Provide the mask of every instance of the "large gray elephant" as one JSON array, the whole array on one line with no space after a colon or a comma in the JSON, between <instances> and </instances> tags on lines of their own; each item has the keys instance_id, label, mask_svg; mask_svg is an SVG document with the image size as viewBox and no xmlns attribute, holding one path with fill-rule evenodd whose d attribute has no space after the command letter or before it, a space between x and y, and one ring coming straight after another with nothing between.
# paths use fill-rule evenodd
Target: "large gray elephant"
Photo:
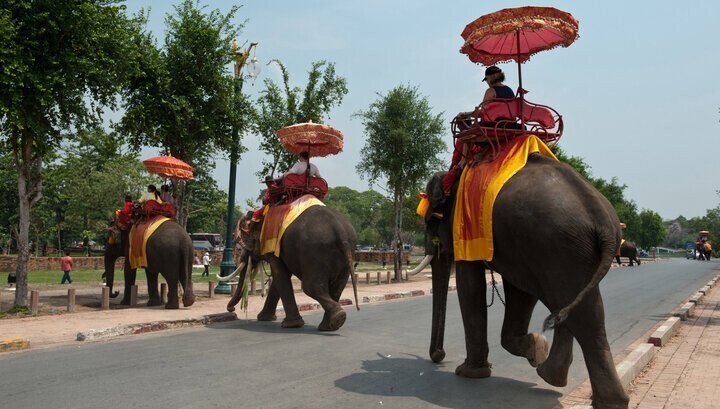
<instances>
[{"instance_id":1,"label":"large gray elephant","mask_svg":"<svg viewBox=\"0 0 720 409\"><path fill-rule=\"evenodd\" d=\"M284 311L286 316L282 323L283 328L296 328L304 326L304 321L298 311L290 276L294 275L300 279L303 292L320 303L325 312L323 319L317 328L322 331L335 331L343 325L346 319L346 314L339 302L340 297L350 277L351 278L357 307L357 290L353 270L353 254L356 242L356 234L353 227L345 217L334 209L326 206L311 206L289 225L282 236L280 257L276 256L272 253L261 255L259 249L260 223L251 222L252 212L248 212L237 224L236 233L236 240L239 244L236 260L238 267L232 275L217 278L222 281L228 281L239 273L239 282L244 283L248 269L255 269L258 262L263 259L271 266L272 280L263 308L256 318L260 321L271 321L276 319L275 313L279 299L282 299ZM242 298L242 288L238 286L227 306L228 311L234 311L235 306Z\"/></svg>"},{"instance_id":2,"label":"large gray elephant","mask_svg":"<svg viewBox=\"0 0 720 409\"><path fill-rule=\"evenodd\" d=\"M635 261L638 265L642 264L638 258L638 251L635 243L627 240L623 240L616 257L617 264L621 264L620 257L627 257L629 261L629 266L633 266Z\"/></svg>"},{"instance_id":3,"label":"large gray elephant","mask_svg":"<svg viewBox=\"0 0 720 409\"><path fill-rule=\"evenodd\" d=\"M165 308L170 309L179 309L178 285L182 286L183 292L182 300L185 307L191 306L195 301L191 276L192 272L193 254L192 242L187 232L176 221L168 220L160 225L147 240L146 250L148 266L146 270L149 299L147 306L154 306L163 305L158 288L158 274L162 275L168 285L168 298ZM106 284L110 289L111 297L116 298L120 292L113 292L115 262L118 257L124 257L124 291L121 305L130 305L130 290L136 280L136 270L131 268L128 255L129 247L129 234L127 230L114 230L112 243L108 240L104 256Z\"/></svg>"},{"instance_id":4,"label":"large gray elephant","mask_svg":"<svg viewBox=\"0 0 720 409\"><path fill-rule=\"evenodd\" d=\"M485 269L489 267L502 276L506 308L501 334L501 344L509 353L526 358L544 380L555 386L565 386L572 357L573 338L577 339L584 355L593 391L593 407L598 408L626 408L629 400L618 378L605 331L604 308L598 284L610 267L621 239L618 218L611 204L570 166L539 154L531 154L525 167L508 180L497 196L493 209L493 233L494 255L491 262L475 261L456 261L455 265L457 290L465 334L467 358L456 370L457 375L475 378L491 376L491 366L488 359L486 288ZM452 227L454 204L452 194L435 213L444 215L441 219L430 216L426 220L426 257L416 272L431 262L433 286L433 311L430 355L433 362L440 362L445 356L443 344L448 282L454 258ZM540 333L528 333L530 318L538 299L552 312L545 325L556 330L549 354L547 340ZM426 190L432 203L442 197L442 172L430 179Z\"/></svg>"}]
</instances>

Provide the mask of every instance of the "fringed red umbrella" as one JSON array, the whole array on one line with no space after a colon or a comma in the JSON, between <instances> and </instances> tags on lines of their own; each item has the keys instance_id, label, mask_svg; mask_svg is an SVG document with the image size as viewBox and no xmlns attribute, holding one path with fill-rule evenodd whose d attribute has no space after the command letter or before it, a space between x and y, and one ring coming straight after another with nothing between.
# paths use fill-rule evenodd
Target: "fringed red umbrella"
<instances>
[{"instance_id":1,"label":"fringed red umbrella","mask_svg":"<svg viewBox=\"0 0 720 409\"><path fill-rule=\"evenodd\" d=\"M159 175L160 176L166 178L178 180L189 180L193 178L193 167L181 160L171 156L157 156L144 160L143 162L148 172Z\"/></svg>"},{"instance_id":2,"label":"fringed red umbrella","mask_svg":"<svg viewBox=\"0 0 720 409\"><path fill-rule=\"evenodd\" d=\"M312 157L322 157L339 153L343 147L343 136L340 131L328 125L310 122L293 125L279 129L276 133L283 147L288 151L295 154L306 152Z\"/></svg>"},{"instance_id":3,"label":"fringed red umbrella","mask_svg":"<svg viewBox=\"0 0 720 409\"><path fill-rule=\"evenodd\" d=\"M519 85L522 89L522 81L520 65L538 52L551 49L559 46L567 47L578 38L579 23L571 14L551 7L527 6L523 7L503 9L480 17L466 26L461 35L465 41L459 52L466 54L472 62L479 63L488 66L501 62L514 61L518 62Z\"/></svg>"}]
</instances>

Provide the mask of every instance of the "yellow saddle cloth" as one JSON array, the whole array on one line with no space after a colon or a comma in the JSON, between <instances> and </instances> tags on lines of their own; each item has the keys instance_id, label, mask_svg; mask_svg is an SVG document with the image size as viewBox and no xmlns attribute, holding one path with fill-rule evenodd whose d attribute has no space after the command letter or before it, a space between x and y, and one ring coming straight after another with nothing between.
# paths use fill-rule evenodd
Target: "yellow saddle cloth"
<instances>
[{"instance_id":1,"label":"yellow saddle cloth","mask_svg":"<svg viewBox=\"0 0 720 409\"><path fill-rule=\"evenodd\" d=\"M266 212L262 227L260 238L261 248L261 254L265 254L272 253L276 256L280 257L280 245L283 234L289 225L300 215L306 210L313 206L325 206L325 204L314 196L309 194L302 196L290 203L276 206L270 206Z\"/></svg>"},{"instance_id":2,"label":"yellow saddle cloth","mask_svg":"<svg viewBox=\"0 0 720 409\"><path fill-rule=\"evenodd\" d=\"M146 252L147 240L161 224L171 219L162 216L153 216L153 217L134 223L129 233L129 264L132 269L144 268L148 265Z\"/></svg>"},{"instance_id":3,"label":"yellow saddle cloth","mask_svg":"<svg viewBox=\"0 0 720 409\"><path fill-rule=\"evenodd\" d=\"M529 155L538 152L552 158L557 159L544 142L534 135L526 135L518 138L507 144L493 161L465 167L461 176L456 197L453 221L454 256L456 261L476 261L480 260L491 261L493 257L492 217L494 201L505 183L514 175L525 166Z\"/></svg>"}]
</instances>

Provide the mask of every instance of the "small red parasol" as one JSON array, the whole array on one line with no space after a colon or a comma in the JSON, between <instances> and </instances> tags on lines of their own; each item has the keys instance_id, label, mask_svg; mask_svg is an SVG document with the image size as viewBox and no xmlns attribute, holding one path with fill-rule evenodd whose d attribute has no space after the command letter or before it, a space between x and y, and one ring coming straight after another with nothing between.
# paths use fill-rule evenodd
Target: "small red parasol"
<instances>
[{"instance_id":1,"label":"small red parasol","mask_svg":"<svg viewBox=\"0 0 720 409\"><path fill-rule=\"evenodd\" d=\"M148 172L167 178L179 180L190 180L193 176L193 167L181 160L171 156L157 156L144 160L143 162Z\"/></svg>"},{"instance_id":2,"label":"small red parasol","mask_svg":"<svg viewBox=\"0 0 720 409\"><path fill-rule=\"evenodd\" d=\"M310 157L322 157L339 153L343 147L343 136L340 131L330 126L323 124L308 122L293 125L279 129L276 133L283 147L288 151L295 154L299 154L302 152L307 152Z\"/></svg>"}]
</instances>

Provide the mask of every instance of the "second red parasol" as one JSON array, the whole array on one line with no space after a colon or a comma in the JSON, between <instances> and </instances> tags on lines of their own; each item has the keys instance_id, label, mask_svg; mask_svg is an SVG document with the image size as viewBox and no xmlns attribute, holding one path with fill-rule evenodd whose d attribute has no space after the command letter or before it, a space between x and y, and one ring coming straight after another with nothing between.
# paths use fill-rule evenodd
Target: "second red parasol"
<instances>
[{"instance_id":1,"label":"second red parasol","mask_svg":"<svg viewBox=\"0 0 720 409\"><path fill-rule=\"evenodd\" d=\"M193 176L193 167L181 160L171 156L158 156L143 160L143 163L149 173L156 174L162 177L179 180L190 180Z\"/></svg>"},{"instance_id":2,"label":"second red parasol","mask_svg":"<svg viewBox=\"0 0 720 409\"><path fill-rule=\"evenodd\" d=\"M301 123L282 128L276 131L276 133L283 147L288 151L295 154L306 152L312 157L322 157L339 153L343 147L343 134L338 130L328 125L310 122L305 123Z\"/></svg>"}]
</instances>

